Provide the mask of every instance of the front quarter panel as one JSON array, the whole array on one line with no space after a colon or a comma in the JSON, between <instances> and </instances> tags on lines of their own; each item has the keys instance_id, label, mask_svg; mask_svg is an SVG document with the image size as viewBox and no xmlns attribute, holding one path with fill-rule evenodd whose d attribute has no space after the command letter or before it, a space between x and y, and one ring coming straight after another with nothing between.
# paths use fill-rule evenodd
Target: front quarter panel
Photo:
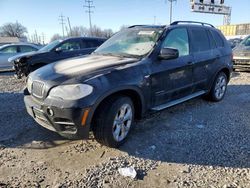
<instances>
[{"instance_id":1,"label":"front quarter panel","mask_svg":"<svg viewBox=\"0 0 250 188\"><path fill-rule=\"evenodd\" d=\"M148 68L147 70L148 60L146 59L141 62L140 61L136 63L126 65L116 68L110 72L105 74L96 76L87 80L86 83L94 87L93 93L89 96L78 102L81 107L88 106L92 106L94 111L103 100L107 97L117 92L124 90L131 90L135 91L140 95L143 105L143 109L147 109L148 103L145 102L150 100L150 85L146 78L148 74Z\"/></svg>"}]
</instances>

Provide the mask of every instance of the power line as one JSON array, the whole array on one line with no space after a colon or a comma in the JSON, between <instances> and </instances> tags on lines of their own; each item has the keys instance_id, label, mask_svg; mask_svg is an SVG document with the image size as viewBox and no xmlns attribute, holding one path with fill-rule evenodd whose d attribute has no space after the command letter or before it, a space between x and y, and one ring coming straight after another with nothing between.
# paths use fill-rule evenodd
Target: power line
<instances>
[{"instance_id":1,"label":"power line","mask_svg":"<svg viewBox=\"0 0 250 188\"><path fill-rule=\"evenodd\" d=\"M93 0L85 0L85 4L87 4L82 7L87 8L86 13L88 13L89 17L89 21L90 31L92 34L92 25L91 14L93 13L95 13L91 10L95 8L95 6L93 6Z\"/></svg>"},{"instance_id":2,"label":"power line","mask_svg":"<svg viewBox=\"0 0 250 188\"><path fill-rule=\"evenodd\" d=\"M65 35L64 34L64 28L65 22L65 18L62 13L59 17L59 24L63 25L62 26L62 29L63 39Z\"/></svg>"}]
</instances>

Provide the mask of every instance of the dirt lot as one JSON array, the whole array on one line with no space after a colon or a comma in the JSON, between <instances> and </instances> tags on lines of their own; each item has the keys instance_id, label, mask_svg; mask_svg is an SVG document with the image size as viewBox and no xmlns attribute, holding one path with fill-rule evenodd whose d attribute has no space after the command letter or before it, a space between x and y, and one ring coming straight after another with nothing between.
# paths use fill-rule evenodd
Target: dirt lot
<instances>
[{"instance_id":1,"label":"dirt lot","mask_svg":"<svg viewBox=\"0 0 250 188\"><path fill-rule=\"evenodd\" d=\"M83 141L69 141L37 125L28 115L25 110L21 91L25 81L16 81L11 74L0 74L0 187L104 187L208 187L213 188L218 187L227 188L242 187L250 188L250 78L250 74L244 73L236 73L230 83L225 99L219 103L211 103L198 98L155 114L137 123L127 143L119 149L111 149L100 145L93 140ZM122 177L118 172L117 168L133 166L137 172L137 179Z\"/></svg>"}]
</instances>

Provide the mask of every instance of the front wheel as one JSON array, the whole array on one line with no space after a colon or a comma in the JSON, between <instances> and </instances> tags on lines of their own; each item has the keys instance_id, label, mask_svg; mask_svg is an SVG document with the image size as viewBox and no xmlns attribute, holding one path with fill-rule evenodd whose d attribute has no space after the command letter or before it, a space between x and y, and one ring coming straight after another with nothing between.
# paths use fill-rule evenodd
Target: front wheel
<instances>
[{"instance_id":1,"label":"front wheel","mask_svg":"<svg viewBox=\"0 0 250 188\"><path fill-rule=\"evenodd\" d=\"M213 101L217 102L220 101L224 98L227 88L228 80L226 74L224 72L220 72L217 76L214 82L210 92L209 94L209 98Z\"/></svg>"},{"instance_id":2,"label":"front wheel","mask_svg":"<svg viewBox=\"0 0 250 188\"><path fill-rule=\"evenodd\" d=\"M123 96L119 96L109 99L102 104L98 110L97 114L95 117L93 127L93 132L95 137L98 142L104 145L115 148L120 146L120 145L124 143L130 131L133 124L134 118L134 107L133 103L129 97Z\"/></svg>"}]
</instances>

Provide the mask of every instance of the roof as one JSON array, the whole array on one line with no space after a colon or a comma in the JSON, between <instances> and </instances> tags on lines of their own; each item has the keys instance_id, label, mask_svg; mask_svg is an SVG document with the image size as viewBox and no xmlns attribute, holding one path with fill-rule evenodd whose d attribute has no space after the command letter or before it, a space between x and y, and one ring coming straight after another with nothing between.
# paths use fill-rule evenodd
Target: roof
<instances>
[{"instance_id":1,"label":"roof","mask_svg":"<svg viewBox=\"0 0 250 188\"><path fill-rule=\"evenodd\" d=\"M39 47L37 45L29 43L12 43L10 44L5 44L1 46L0 47L1 48L3 48L9 46L16 46L25 45L33 47L37 49L39 49Z\"/></svg>"},{"instance_id":2,"label":"roof","mask_svg":"<svg viewBox=\"0 0 250 188\"><path fill-rule=\"evenodd\" d=\"M68 37L61 40L65 41L63 40L74 39L89 39L102 40L108 40L106 38L96 37Z\"/></svg>"}]
</instances>

